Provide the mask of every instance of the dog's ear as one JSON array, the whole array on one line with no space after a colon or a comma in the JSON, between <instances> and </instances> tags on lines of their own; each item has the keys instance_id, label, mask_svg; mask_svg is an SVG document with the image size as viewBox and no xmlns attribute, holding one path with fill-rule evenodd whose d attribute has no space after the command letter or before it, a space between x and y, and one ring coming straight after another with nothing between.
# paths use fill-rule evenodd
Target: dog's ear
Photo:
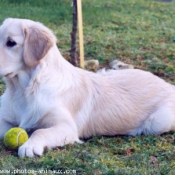
<instances>
[{"instance_id":1,"label":"dog's ear","mask_svg":"<svg viewBox=\"0 0 175 175\"><path fill-rule=\"evenodd\" d=\"M27 66L32 68L32 67L36 66L39 62L46 54L50 48L53 44L51 37L47 33L47 31L45 31L37 27L29 27L24 29L25 40L24 45L23 57L24 61Z\"/></svg>"}]
</instances>

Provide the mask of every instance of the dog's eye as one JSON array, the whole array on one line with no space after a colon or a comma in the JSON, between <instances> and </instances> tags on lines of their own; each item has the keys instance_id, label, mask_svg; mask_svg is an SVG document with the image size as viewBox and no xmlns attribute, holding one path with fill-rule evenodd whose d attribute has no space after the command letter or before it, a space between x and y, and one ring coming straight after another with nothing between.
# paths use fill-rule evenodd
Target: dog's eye
<instances>
[{"instance_id":1,"label":"dog's eye","mask_svg":"<svg viewBox=\"0 0 175 175\"><path fill-rule=\"evenodd\" d=\"M6 44L7 47L12 47L16 45L17 43L14 41L10 39L9 39Z\"/></svg>"}]
</instances>

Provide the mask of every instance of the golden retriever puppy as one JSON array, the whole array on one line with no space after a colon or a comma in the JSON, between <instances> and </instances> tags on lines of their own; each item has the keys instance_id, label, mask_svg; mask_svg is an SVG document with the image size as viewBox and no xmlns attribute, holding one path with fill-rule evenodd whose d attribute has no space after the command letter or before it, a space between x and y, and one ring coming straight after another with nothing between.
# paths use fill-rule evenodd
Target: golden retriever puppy
<instances>
[{"instance_id":1,"label":"golden retriever puppy","mask_svg":"<svg viewBox=\"0 0 175 175\"><path fill-rule=\"evenodd\" d=\"M74 67L62 57L56 45L56 38L52 32L46 27L40 23L24 19L15 19L9 18L4 21L0 28L0 77L3 77L7 88L1 97L0 118L0 138L2 139L4 135L10 128L18 126L28 131L34 131L28 141L21 146L18 151L18 156L23 156L32 157L36 155L42 155L45 147L49 149L59 146L81 142L80 139L94 136L105 135L121 135L156 134L161 134L175 129L175 88L161 79L148 72L134 69L115 71L107 76L103 76Z\"/></svg>"}]
</instances>

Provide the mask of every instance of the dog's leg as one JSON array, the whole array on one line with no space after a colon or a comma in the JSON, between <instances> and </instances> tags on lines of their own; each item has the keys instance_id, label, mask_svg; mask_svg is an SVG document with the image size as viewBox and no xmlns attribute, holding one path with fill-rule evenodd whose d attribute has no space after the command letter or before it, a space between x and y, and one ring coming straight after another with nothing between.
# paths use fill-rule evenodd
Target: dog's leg
<instances>
[{"instance_id":1,"label":"dog's leg","mask_svg":"<svg viewBox=\"0 0 175 175\"><path fill-rule=\"evenodd\" d=\"M152 113L145 123L142 127L143 131L143 133L147 135L148 134L154 134L158 135L163 133L168 132L172 130L175 130L175 116L174 111L172 111L170 107L162 106L164 107L159 107L156 111Z\"/></svg>"},{"instance_id":2,"label":"dog's leg","mask_svg":"<svg viewBox=\"0 0 175 175\"><path fill-rule=\"evenodd\" d=\"M32 157L36 155L40 156L43 154L44 150L44 148L48 148L49 149L59 146L63 146L67 144L72 144L75 142L80 142L80 139L79 141L78 137L77 133L73 133L75 132L69 127L65 125L63 125L63 126L51 128L44 129L40 129L34 132L27 142L19 148L18 153L19 156L23 156Z\"/></svg>"},{"instance_id":3,"label":"dog's leg","mask_svg":"<svg viewBox=\"0 0 175 175\"><path fill-rule=\"evenodd\" d=\"M9 129L13 127L10 123L6 122L3 118L0 118L0 140L3 139L3 138L5 134Z\"/></svg>"},{"instance_id":4,"label":"dog's leg","mask_svg":"<svg viewBox=\"0 0 175 175\"><path fill-rule=\"evenodd\" d=\"M60 119L59 120L58 124L49 128L41 129L36 130L31 136L28 141L23 144L19 149L18 151L18 155L21 156L34 157L32 156L37 155L41 156L43 154L44 148L48 148L49 149L59 146L63 146L67 144L72 144L75 142L81 142L78 137L78 132L77 127L74 121L70 115L69 116L61 115L60 112L58 113L63 117L56 117ZM68 114L68 112L64 111L65 113L63 114Z\"/></svg>"}]
</instances>

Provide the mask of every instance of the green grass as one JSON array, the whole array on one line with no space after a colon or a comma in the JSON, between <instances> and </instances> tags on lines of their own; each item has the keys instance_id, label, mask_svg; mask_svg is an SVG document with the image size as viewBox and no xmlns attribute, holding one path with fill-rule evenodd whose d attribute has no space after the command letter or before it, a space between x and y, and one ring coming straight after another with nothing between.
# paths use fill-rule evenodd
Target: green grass
<instances>
[{"instance_id":1,"label":"green grass","mask_svg":"<svg viewBox=\"0 0 175 175\"><path fill-rule=\"evenodd\" d=\"M84 29L85 51L85 58L88 59L94 58L99 60L102 65L113 59L117 58L128 63L132 64L137 68L148 70L170 82L175 83L175 2L171 3L162 3L157 1L147 0L83 0ZM127 136L105 137L95 137L88 140L83 144L70 145L50 151L46 151L45 155L41 157L31 158L19 158L16 151L10 151L5 149L2 140L0 143L0 170L10 170L25 169L32 170L36 169L51 170L76 170L77 174L98 174L111 175L115 174L120 175L160 175L171 175L175 174L175 133L170 133L160 136L143 136L131 137ZM27 18L42 22L54 31L58 38L58 46L66 59L70 59L69 53L70 47L70 35L72 24L72 8L70 0L59 1L55 0L0 0L0 22L9 17ZM0 94L2 94L5 87L1 79L0 82Z\"/></svg>"},{"instance_id":2,"label":"green grass","mask_svg":"<svg viewBox=\"0 0 175 175\"><path fill-rule=\"evenodd\" d=\"M161 136L142 136L132 137L124 136L122 137L118 136L114 138L104 137L97 138L97 137L90 139L82 145L77 144L73 145L70 145L50 151L46 151L45 155L39 158L21 158L17 157L17 153L13 152L5 151L4 145L0 149L0 154L2 158L0 158L0 165L1 169L7 169L15 170L19 169L26 170L24 169L30 170L34 169L43 170L76 170L77 174L112 174L119 174L124 175L133 174L144 175L175 174L175 159L174 155L175 151L174 142L175 134L172 133Z\"/></svg>"},{"instance_id":3,"label":"green grass","mask_svg":"<svg viewBox=\"0 0 175 175\"><path fill-rule=\"evenodd\" d=\"M156 74L168 79L170 81L174 81L174 77L175 69L171 67L175 65L175 55L174 51L175 45L175 20L174 18L175 14L174 5L167 3L162 3L154 1L146 1L131 0L126 1L118 0L116 4L115 1L106 1L102 0L100 5L99 0L94 0L93 3L97 3L98 1L98 6L93 5L92 7L92 2L85 4L86 8L92 11L89 15L88 11L85 11L85 52L87 57L94 57L104 62L104 58L109 61L112 58L119 58L120 60L128 62L134 64L138 68L145 69L153 72ZM95 18L93 20L93 16L91 16L95 14Z\"/></svg>"}]
</instances>

